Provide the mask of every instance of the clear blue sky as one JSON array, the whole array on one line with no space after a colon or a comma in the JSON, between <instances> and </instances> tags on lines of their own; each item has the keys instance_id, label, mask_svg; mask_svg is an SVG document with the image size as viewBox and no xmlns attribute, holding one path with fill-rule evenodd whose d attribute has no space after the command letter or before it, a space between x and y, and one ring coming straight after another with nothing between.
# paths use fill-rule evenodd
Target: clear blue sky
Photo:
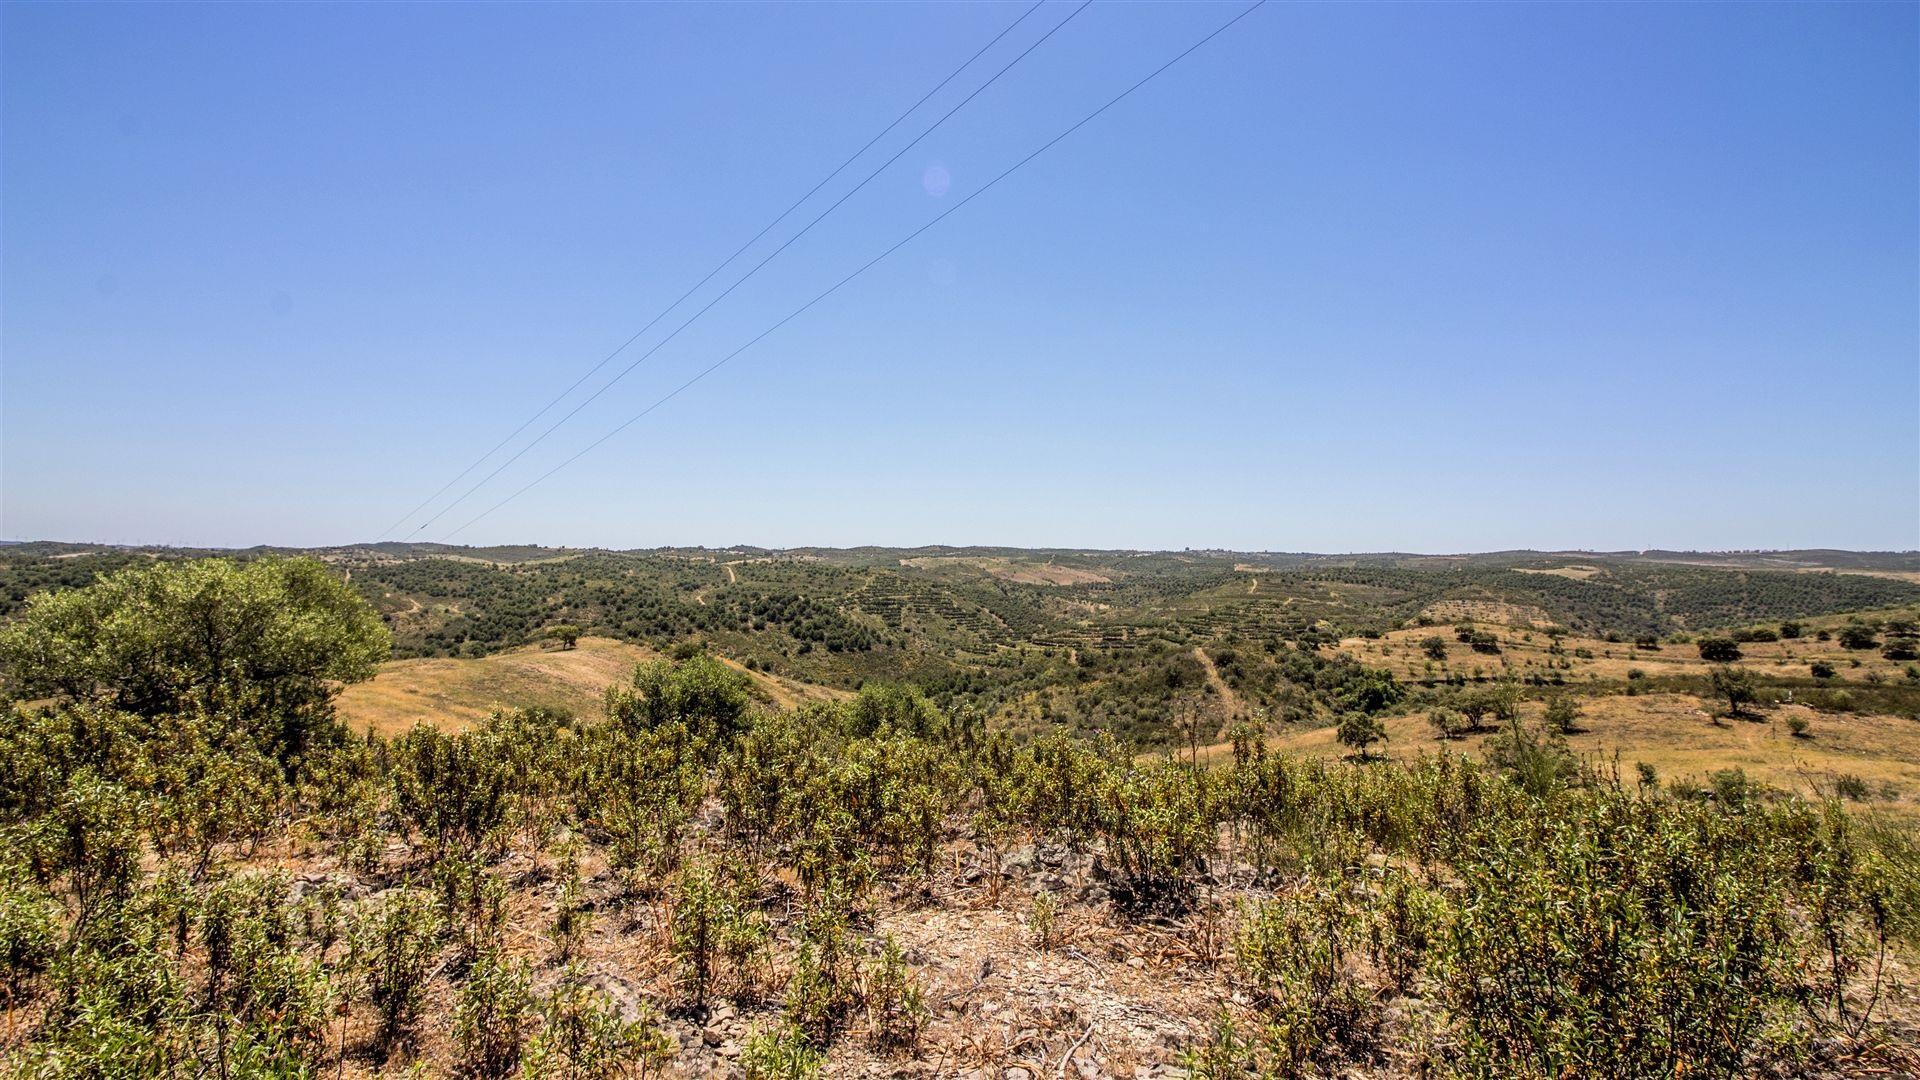
<instances>
[{"instance_id":1,"label":"clear blue sky","mask_svg":"<svg viewBox=\"0 0 1920 1080\"><path fill-rule=\"evenodd\" d=\"M1313 550L1824 546L1916 548L1920 543L1920 13L1914 4L1270 5L645 421L456 539L602 545L948 543ZM370 539L618 343L1006 24L1026 5L7 5L0 14L4 393L0 536L125 542L322 544ZM1234 6L1096 3L779 259L470 502L474 511L629 416L983 182L1238 9ZM956 86L970 88L1071 6L1046 5ZM964 92L952 88L882 144L889 153ZM462 506L418 537L434 540L471 515Z\"/></svg>"}]
</instances>

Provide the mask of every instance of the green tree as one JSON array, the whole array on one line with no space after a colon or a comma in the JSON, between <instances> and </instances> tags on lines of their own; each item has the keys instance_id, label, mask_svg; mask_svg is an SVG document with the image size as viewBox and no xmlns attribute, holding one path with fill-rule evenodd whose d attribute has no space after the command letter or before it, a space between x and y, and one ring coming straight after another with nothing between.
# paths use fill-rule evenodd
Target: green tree
<instances>
[{"instance_id":1,"label":"green tree","mask_svg":"<svg viewBox=\"0 0 1920 1080\"><path fill-rule=\"evenodd\" d=\"M1873 630L1865 625L1850 625L1841 629L1838 636L1838 642L1844 648L1851 650L1864 650L1874 648L1879 642Z\"/></svg>"},{"instance_id":2,"label":"green tree","mask_svg":"<svg viewBox=\"0 0 1920 1080\"><path fill-rule=\"evenodd\" d=\"M630 689L614 687L608 690L608 716L619 725L634 730L648 730L677 721L704 739L729 738L744 727L751 700L749 678L703 652L682 661L657 661L637 666Z\"/></svg>"},{"instance_id":3,"label":"green tree","mask_svg":"<svg viewBox=\"0 0 1920 1080\"><path fill-rule=\"evenodd\" d=\"M547 626L545 632L548 636L560 642L563 649L573 649L577 644L582 632L580 627L573 624L564 623Z\"/></svg>"},{"instance_id":4,"label":"green tree","mask_svg":"<svg viewBox=\"0 0 1920 1080\"><path fill-rule=\"evenodd\" d=\"M1730 638L1708 636L1700 638L1697 643L1698 655L1704 660L1715 663L1730 663L1741 659L1742 654L1736 643Z\"/></svg>"},{"instance_id":5,"label":"green tree","mask_svg":"<svg viewBox=\"0 0 1920 1080\"><path fill-rule=\"evenodd\" d=\"M52 697L107 706L150 719L200 713L234 721L284 764L298 757L316 733L333 723L332 699L339 684L367 679L390 653L390 635L367 603L322 563L305 559L263 559L246 562L212 559L192 562L164 562L114 573L85 588L34 595L19 619L0 629L0 665L8 694L20 698Z\"/></svg>"},{"instance_id":6,"label":"green tree","mask_svg":"<svg viewBox=\"0 0 1920 1080\"><path fill-rule=\"evenodd\" d=\"M1714 695L1728 699L1730 716L1742 716L1742 706L1753 701L1757 693L1751 674L1744 670L1722 665L1714 669L1709 679Z\"/></svg>"},{"instance_id":7,"label":"green tree","mask_svg":"<svg viewBox=\"0 0 1920 1080\"><path fill-rule=\"evenodd\" d=\"M1576 729L1581 711L1571 698L1564 696L1556 696L1547 701L1543 716L1543 720L1550 729L1561 734L1572 734Z\"/></svg>"},{"instance_id":8,"label":"green tree","mask_svg":"<svg viewBox=\"0 0 1920 1080\"><path fill-rule=\"evenodd\" d=\"M1387 736L1383 724L1376 716L1360 711L1348 711L1341 716L1336 733L1340 743L1354 749L1362 759L1369 757L1369 747L1375 742L1385 740Z\"/></svg>"}]
</instances>

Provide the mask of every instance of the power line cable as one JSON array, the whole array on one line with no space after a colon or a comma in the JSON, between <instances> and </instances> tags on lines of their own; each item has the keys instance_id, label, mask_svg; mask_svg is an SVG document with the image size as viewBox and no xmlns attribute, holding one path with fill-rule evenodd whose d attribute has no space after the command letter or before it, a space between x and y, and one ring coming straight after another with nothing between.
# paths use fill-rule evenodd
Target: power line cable
<instances>
[{"instance_id":1,"label":"power line cable","mask_svg":"<svg viewBox=\"0 0 1920 1080\"><path fill-rule=\"evenodd\" d=\"M745 343L701 371L636 414L444 536L442 542L448 541L628 428L855 279L999 183L1261 7L1268 1L1258 0L990 180Z\"/></svg>"},{"instance_id":2,"label":"power line cable","mask_svg":"<svg viewBox=\"0 0 1920 1080\"><path fill-rule=\"evenodd\" d=\"M882 164L668 334L481 479L413 530L410 539L486 484L637 367L779 255L989 87L1090 5L1091 0L1082 3ZM413 516L508 443L629 346L832 179L1046 2L1039 0L1016 20L833 172L749 241L562 393L408 515Z\"/></svg>"}]
</instances>

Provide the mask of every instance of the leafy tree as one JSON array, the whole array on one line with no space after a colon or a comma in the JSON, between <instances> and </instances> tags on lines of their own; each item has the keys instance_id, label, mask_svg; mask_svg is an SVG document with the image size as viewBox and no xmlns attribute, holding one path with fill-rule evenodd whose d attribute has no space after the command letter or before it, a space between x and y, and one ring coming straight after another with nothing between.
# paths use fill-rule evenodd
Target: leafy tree
<instances>
[{"instance_id":1,"label":"leafy tree","mask_svg":"<svg viewBox=\"0 0 1920 1080\"><path fill-rule=\"evenodd\" d=\"M1882 650L1882 655L1887 659L1893 661L1908 661L1920 659L1920 649L1916 649L1916 639L1905 637L1890 638Z\"/></svg>"},{"instance_id":2,"label":"leafy tree","mask_svg":"<svg viewBox=\"0 0 1920 1080\"><path fill-rule=\"evenodd\" d=\"M631 730L649 730L677 721L702 738L729 738L744 727L750 702L750 679L703 652L683 661L657 661L637 666L630 690L618 687L608 689L608 716L617 724Z\"/></svg>"},{"instance_id":3,"label":"leafy tree","mask_svg":"<svg viewBox=\"0 0 1920 1080\"><path fill-rule=\"evenodd\" d=\"M1384 726L1376 716L1360 711L1350 711L1342 714L1336 731L1338 742L1355 750L1363 759L1369 756L1369 747L1374 743L1387 738Z\"/></svg>"},{"instance_id":4,"label":"leafy tree","mask_svg":"<svg viewBox=\"0 0 1920 1080\"><path fill-rule=\"evenodd\" d=\"M299 757L316 733L332 723L331 701L338 684L367 679L390 652L390 636L370 607L324 565L309 559L264 559L243 563L213 559L193 562L166 562L114 573L83 589L36 594L16 621L0 629L0 662L8 692L17 698L50 697L108 706L151 719L195 713L229 718L284 763Z\"/></svg>"},{"instance_id":5,"label":"leafy tree","mask_svg":"<svg viewBox=\"0 0 1920 1080\"><path fill-rule=\"evenodd\" d=\"M1361 667L1344 681L1337 692L1337 698L1344 707L1371 715L1386 710L1399 702L1404 695L1404 690L1388 671Z\"/></svg>"},{"instance_id":6,"label":"leafy tree","mask_svg":"<svg viewBox=\"0 0 1920 1080\"><path fill-rule=\"evenodd\" d=\"M1729 666L1720 666L1711 671L1710 682L1713 693L1728 700L1730 716L1742 716L1742 706L1755 700L1757 693L1752 676L1747 671Z\"/></svg>"},{"instance_id":7,"label":"leafy tree","mask_svg":"<svg viewBox=\"0 0 1920 1080\"><path fill-rule=\"evenodd\" d=\"M1809 666L1810 674L1817 679L1830 679L1836 677L1836 669L1832 663L1820 660L1810 662Z\"/></svg>"},{"instance_id":8,"label":"leafy tree","mask_svg":"<svg viewBox=\"0 0 1920 1080\"><path fill-rule=\"evenodd\" d=\"M1487 719L1503 722L1510 721L1516 714L1517 703L1513 689L1507 686L1498 686L1471 690L1459 696L1456 703L1459 710L1467 718L1471 730L1480 730Z\"/></svg>"},{"instance_id":9,"label":"leafy tree","mask_svg":"<svg viewBox=\"0 0 1920 1080\"><path fill-rule=\"evenodd\" d=\"M549 626L546 630L548 636L560 642L563 649L571 650L576 646L582 632L580 627L574 624L564 623Z\"/></svg>"},{"instance_id":10,"label":"leafy tree","mask_svg":"<svg viewBox=\"0 0 1920 1080\"><path fill-rule=\"evenodd\" d=\"M1423 639L1421 643L1423 650L1427 657L1436 661L1445 661L1448 656L1447 643L1444 638L1438 635L1432 635Z\"/></svg>"},{"instance_id":11,"label":"leafy tree","mask_svg":"<svg viewBox=\"0 0 1920 1080\"><path fill-rule=\"evenodd\" d=\"M1851 650L1864 650L1874 648L1879 642L1873 630L1865 625L1853 624L1842 628L1838 635L1838 642L1843 648Z\"/></svg>"},{"instance_id":12,"label":"leafy tree","mask_svg":"<svg viewBox=\"0 0 1920 1080\"><path fill-rule=\"evenodd\" d=\"M1460 712L1444 707L1435 707L1428 713L1428 719L1438 736L1443 739L1455 739L1464 734L1471 725Z\"/></svg>"},{"instance_id":13,"label":"leafy tree","mask_svg":"<svg viewBox=\"0 0 1920 1080\"><path fill-rule=\"evenodd\" d=\"M1731 663L1741 659L1742 654L1736 642L1729 638L1708 636L1700 638L1697 643L1698 652L1701 659L1715 663Z\"/></svg>"},{"instance_id":14,"label":"leafy tree","mask_svg":"<svg viewBox=\"0 0 1920 1080\"><path fill-rule=\"evenodd\" d=\"M1570 734L1575 731L1581 712L1577 704L1570 698L1563 695L1554 697L1547 702L1542 719L1550 729L1561 734Z\"/></svg>"}]
</instances>

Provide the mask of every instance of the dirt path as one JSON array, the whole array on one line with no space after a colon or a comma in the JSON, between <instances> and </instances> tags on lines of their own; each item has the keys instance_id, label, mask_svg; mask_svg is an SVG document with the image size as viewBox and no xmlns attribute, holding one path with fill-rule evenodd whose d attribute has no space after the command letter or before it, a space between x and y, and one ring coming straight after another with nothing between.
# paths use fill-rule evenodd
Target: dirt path
<instances>
[{"instance_id":1,"label":"dirt path","mask_svg":"<svg viewBox=\"0 0 1920 1080\"><path fill-rule=\"evenodd\" d=\"M737 576L732 563L723 563L721 564L727 575L729 584L737 584Z\"/></svg>"},{"instance_id":2,"label":"dirt path","mask_svg":"<svg viewBox=\"0 0 1920 1080\"><path fill-rule=\"evenodd\" d=\"M1242 703L1233 690L1220 675L1216 666L1203 647L1196 646L1193 651L1193 655L1203 668L1208 682L1214 689L1227 712L1229 720L1236 718L1245 714Z\"/></svg>"}]
</instances>

